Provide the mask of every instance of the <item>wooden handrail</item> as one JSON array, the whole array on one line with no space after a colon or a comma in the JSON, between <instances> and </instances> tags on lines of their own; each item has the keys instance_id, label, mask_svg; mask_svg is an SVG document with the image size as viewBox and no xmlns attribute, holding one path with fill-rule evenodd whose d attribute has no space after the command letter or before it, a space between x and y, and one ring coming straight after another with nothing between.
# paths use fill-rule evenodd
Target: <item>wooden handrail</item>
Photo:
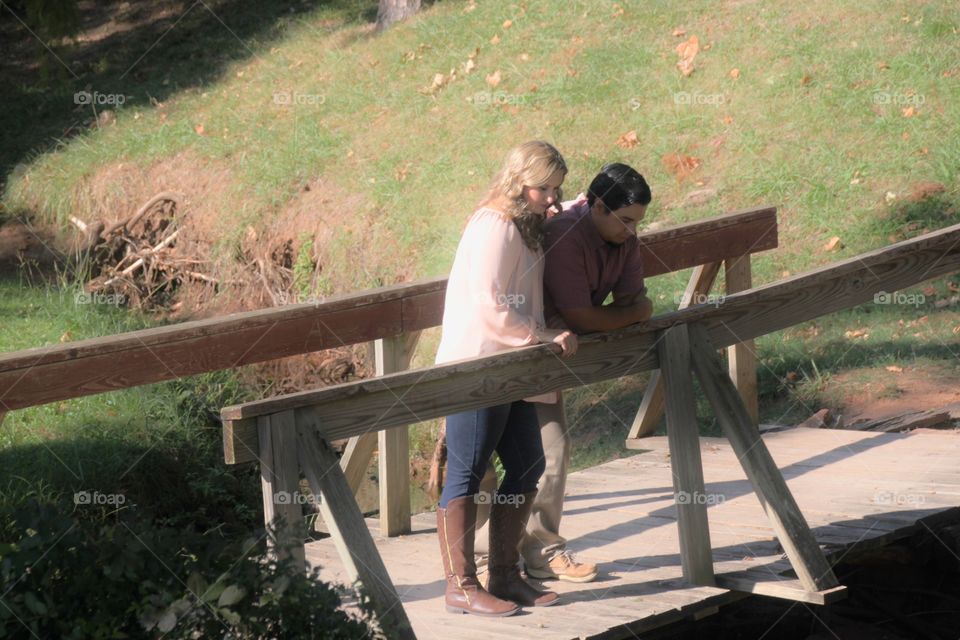
<instances>
[{"instance_id":1,"label":"wooden handrail","mask_svg":"<svg viewBox=\"0 0 960 640\"><path fill-rule=\"evenodd\" d=\"M265 309L0 355L0 412L125 388L394 336L436 326L441 322L446 278L433 279L330 298L319 302ZM778 239L775 207L760 207L640 235L646 276L652 276L777 247Z\"/></svg>"},{"instance_id":2,"label":"wooden handrail","mask_svg":"<svg viewBox=\"0 0 960 640\"><path fill-rule=\"evenodd\" d=\"M312 421L325 439L337 439L422 421L456 412L511 401L545 392L581 386L658 367L655 344L658 331L680 323L699 323L716 347L728 346L875 299L877 293L896 291L960 269L960 224L788 278L728 296L714 304L694 306L655 317L646 323L611 332L582 337L576 356L559 359L556 345L537 345L472 359L227 407L221 413L227 431L233 431L234 447L257 447L247 426L254 417L294 410L301 419Z\"/></svg>"}]
</instances>

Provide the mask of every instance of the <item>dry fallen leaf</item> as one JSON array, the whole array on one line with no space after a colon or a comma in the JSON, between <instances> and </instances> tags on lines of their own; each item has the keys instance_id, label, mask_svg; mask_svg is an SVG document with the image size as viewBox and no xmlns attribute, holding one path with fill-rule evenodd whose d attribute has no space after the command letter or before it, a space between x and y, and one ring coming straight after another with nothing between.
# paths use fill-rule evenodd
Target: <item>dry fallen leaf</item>
<instances>
[{"instance_id":1,"label":"dry fallen leaf","mask_svg":"<svg viewBox=\"0 0 960 640\"><path fill-rule=\"evenodd\" d=\"M617 146L627 149L635 147L638 143L638 138L635 130L632 130L619 136L616 142Z\"/></svg>"},{"instance_id":2,"label":"dry fallen leaf","mask_svg":"<svg viewBox=\"0 0 960 640\"><path fill-rule=\"evenodd\" d=\"M730 77L735 79L739 78L740 74L740 72L738 68L733 68L729 73Z\"/></svg>"},{"instance_id":3,"label":"dry fallen leaf","mask_svg":"<svg viewBox=\"0 0 960 640\"><path fill-rule=\"evenodd\" d=\"M728 115L725 115L721 120L723 124L728 125L732 124L734 120L732 116Z\"/></svg>"},{"instance_id":4,"label":"dry fallen leaf","mask_svg":"<svg viewBox=\"0 0 960 640\"><path fill-rule=\"evenodd\" d=\"M198 123L194 125L194 129L197 134L203 136L205 135L205 129L203 124Z\"/></svg>"},{"instance_id":5,"label":"dry fallen leaf","mask_svg":"<svg viewBox=\"0 0 960 640\"><path fill-rule=\"evenodd\" d=\"M677 68L681 71L682 75L688 76L694 71L693 61L699 51L699 40L697 36L693 35L687 40L679 44L675 49L680 59L677 64Z\"/></svg>"},{"instance_id":6,"label":"dry fallen leaf","mask_svg":"<svg viewBox=\"0 0 960 640\"><path fill-rule=\"evenodd\" d=\"M486 82L489 86L493 88L497 87L500 83L502 79L501 73L499 69L493 73L486 76Z\"/></svg>"},{"instance_id":7,"label":"dry fallen leaf","mask_svg":"<svg viewBox=\"0 0 960 640\"><path fill-rule=\"evenodd\" d=\"M512 25L512 20L508 20L510 19L504 21L502 25L503 29L509 29Z\"/></svg>"},{"instance_id":8,"label":"dry fallen leaf","mask_svg":"<svg viewBox=\"0 0 960 640\"><path fill-rule=\"evenodd\" d=\"M937 293L935 288L931 286L927 286L922 289L922 293L927 297L934 297Z\"/></svg>"},{"instance_id":9,"label":"dry fallen leaf","mask_svg":"<svg viewBox=\"0 0 960 640\"><path fill-rule=\"evenodd\" d=\"M912 106L908 106L901 110L902 115L907 118L916 116L919 112Z\"/></svg>"},{"instance_id":10,"label":"dry fallen leaf","mask_svg":"<svg viewBox=\"0 0 960 640\"><path fill-rule=\"evenodd\" d=\"M824 245L823 249L826 251L833 251L843 246L841 240L838 236L834 236Z\"/></svg>"},{"instance_id":11,"label":"dry fallen leaf","mask_svg":"<svg viewBox=\"0 0 960 640\"><path fill-rule=\"evenodd\" d=\"M668 172L675 176L678 180L682 180L688 176L702 164L701 160L698 158L675 153L668 153L663 156L662 161Z\"/></svg>"},{"instance_id":12,"label":"dry fallen leaf","mask_svg":"<svg viewBox=\"0 0 960 640\"><path fill-rule=\"evenodd\" d=\"M886 371L888 371L894 373L902 373L903 370L902 367L891 365L885 367Z\"/></svg>"},{"instance_id":13,"label":"dry fallen leaf","mask_svg":"<svg viewBox=\"0 0 960 640\"><path fill-rule=\"evenodd\" d=\"M869 333L867 329L857 329L855 330L849 330L844 333L845 337L849 339L853 339L860 338L866 339L869 337Z\"/></svg>"},{"instance_id":14,"label":"dry fallen leaf","mask_svg":"<svg viewBox=\"0 0 960 640\"><path fill-rule=\"evenodd\" d=\"M686 30L680 27L676 27L672 33L673 37L682 37L686 35Z\"/></svg>"},{"instance_id":15,"label":"dry fallen leaf","mask_svg":"<svg viewBox=\"0 0 960 640\"><path fill-rule=\"evenodd\" d=\"M612 12L613 17L618 17L624 14L624 9L619 5L614 3L613 8L613 14Z\"/></svg>"},{"instance_id":16,"label":"dry fallen leaf","mask_svg":"<svg viewBox=\"0 0 960 640\"><path fill-rule=\"evenodd\" d=\"M499 43L500 41L500 36L496 34L490 39L490 44L495 45Z\"/></svg>"}]
</instances>

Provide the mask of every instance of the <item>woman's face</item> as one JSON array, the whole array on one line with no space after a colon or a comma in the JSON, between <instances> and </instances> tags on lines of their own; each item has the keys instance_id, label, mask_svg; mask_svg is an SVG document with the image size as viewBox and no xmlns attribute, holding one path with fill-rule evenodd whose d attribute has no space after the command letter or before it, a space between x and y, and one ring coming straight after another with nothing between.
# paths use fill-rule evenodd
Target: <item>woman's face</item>
<instances>
[{"instance_id":1,"label":"woman's face","mask_svg":"<svg viewBox=\"0 0 960 640\"><path fill-rule=\"evenodd\" d=\"M560 189L565 177L565 173L559 170L552 174L544 185L536 187L523 186L522 196L526 202L529 210L536 214L543 215L546 210L558 202L561 196Z\"/></svg>"}]
</instances>

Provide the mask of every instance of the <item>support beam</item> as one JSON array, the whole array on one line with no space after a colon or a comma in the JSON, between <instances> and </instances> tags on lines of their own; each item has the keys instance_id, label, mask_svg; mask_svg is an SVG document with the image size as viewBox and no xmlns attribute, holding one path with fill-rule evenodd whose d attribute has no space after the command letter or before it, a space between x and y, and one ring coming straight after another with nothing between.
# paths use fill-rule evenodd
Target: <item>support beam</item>
<instances>
[{"instance_id":1,"label":"support beam","mask_svg":"<svg viewBox=\"0 0 960 640\"><path fill-rule=\"evenodd\" d=\"M379 510L381 535L391 537L409 533L411 529L410 475L409 427L401 427L393 429L380 431L378 435L379 449ZM375 343L376 365L376 375L380 376L408 369L420 334L416 333L379 340Z\"/></svg>"},{"instance_id":2,"label":"support beam","mask_svg":"<svg viewBox=\"0 0 960 640\"><path fill-rule=\"evenodd\" d=\"M658 353L665 391L667 431L673 479L675 501L677 509L682 569L684 578L693 585L714 586L714 574L698 428L691 371L690 348L686 325L678 325L664 331L658 343Z\"/></svg>"},{"instance_id":3,"label":"support beam","mask_svg":"<svg viewBox=\"0 0 960 640\"><path fill-rule=\"evenodd\" d=\"M837 579L804 518L776 464L760 436L729 377L723 369L713 344L702 326L690 325L689 329L693 367L704 393L708 399L722 428L754 489L761 504L804 589L811 592L826 590L838 585Z\"/></svg>"},{"instance_id":4,"label":"support beam","mask_svg":"<svg viewBox=\"0 0 960 640\"><path fill-rule=\"evenodd\" d=\"M757 385L757 361L754 341L750 339L727 348L729 374L743 401L755 427L759 425L758 390ZM752 288L751 256L747 254L734 258L728 258L724 262L726 293L733 294Z\"/></svg>"},{"instance_id":5,"label":"support beam","mask_svg":"<svg viewBox=\"0 0 960 640\"><path fill-rule=\"evenodd\" d=\"M630 441L650 435L655 431L664 411L664 396L661 375L659 370L653 370L646 386L643 398L627 437L629 449ZM701 304L705 295L709 293L715 281L722 262L713 262L708 264L696 266L692 273L682 299L678 305L678 309L683 309L695 304Z\"/></svg>"},{"instance_id":6,"label":"support beam","mask_svg":"<svg viewBox=\"0 0 960 640\"><path fill-rule=\"evenodd\" d=\"M284 526L276 530L276 544L282 547L292 545L292 553L299 570L305 570L303 543L303 517L299 489L299 469L297 457L297 436L293 411L286 411L257 418L261 461L260 467L265 524L269 527L275 525L275 518L283 518Z\"/></svg>"},{"instance_id":7,"label":"support beam","mask_svg":"<svg viewBox=\"0 0 960 640\"><path fill-rule=\"evenodd\" d=\"M415 636L400 599L371 536L354 497L353 491L347 483L336 455L331 451L314 426L307 421L297 424L298 445L296 449L300 465L313 492L318 495L321 511L349 578L367 593L388 638L414 639Z\"/></svg>"}]
</instances>

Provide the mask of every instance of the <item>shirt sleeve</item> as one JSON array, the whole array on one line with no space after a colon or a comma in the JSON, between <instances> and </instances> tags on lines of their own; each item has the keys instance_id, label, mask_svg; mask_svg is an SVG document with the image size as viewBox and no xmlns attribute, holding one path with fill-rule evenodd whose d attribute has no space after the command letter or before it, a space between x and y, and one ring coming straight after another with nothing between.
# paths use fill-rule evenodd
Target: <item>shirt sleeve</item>
<instances>
[{"instance_id":1,"label":"shirt sleeve","mask_svg":"<svg viewBox=\"0 0 960 640\"><path fill-rule=\"evenodd\" d=\"M524 292L511 290L511 283L519 280L517 272L521 264L521 254L526 248L514 223L487 213L473 221L469 241L474 243L467 284L474 305L474 310L463 310L468 313L475 312L483 336L509 347L519 347L539 342L536 334L539 323L535 317L521 313L518 309L524 305Z\"/></svg>"},{"instance_id":2,"label":"shirt sleeve","mask_svg":"<svg viewBox=\"0 0 960 640\"><path fill-rule=\"evenodd\" d=\"M647 290L644 280L643 264L639 242L633 237L628 243L626 247L627 254L623 270L613 289L613 294L617 296L644 295Z\"/></svg>"}]
</instances>

